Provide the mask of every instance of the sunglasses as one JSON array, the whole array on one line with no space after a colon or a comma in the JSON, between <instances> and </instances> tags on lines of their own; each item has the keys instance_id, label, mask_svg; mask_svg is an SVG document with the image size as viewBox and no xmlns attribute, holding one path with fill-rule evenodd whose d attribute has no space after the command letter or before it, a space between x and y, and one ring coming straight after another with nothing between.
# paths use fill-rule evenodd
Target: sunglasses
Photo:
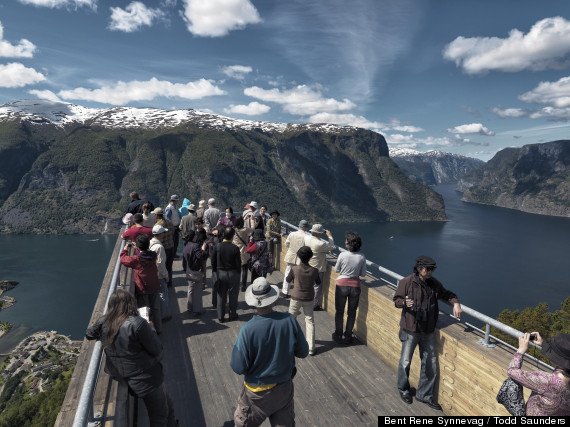
<instances>
[{"instance_id":1,"label":"sunglasses","mask_svg":"<svg viewBox=\"0 0 570 427\"><path fill-rule=\"evenodd\" d=\"M427 271L434 271L436 268L437 267L431 266L427 267L425 267Z\"/></svg>"}]
</instances>

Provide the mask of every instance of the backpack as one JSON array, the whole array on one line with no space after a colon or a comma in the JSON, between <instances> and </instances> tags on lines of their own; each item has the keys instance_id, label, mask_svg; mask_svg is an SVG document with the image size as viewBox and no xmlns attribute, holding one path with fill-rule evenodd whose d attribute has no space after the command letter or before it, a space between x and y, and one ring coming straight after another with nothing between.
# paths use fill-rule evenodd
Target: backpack
<instances>
[{"instance_id":1,"label":"backpack","mask_svg":"<svg viewBox=\"0 0 570 427\"><path fill-rule=\"evenodd\" d=\"M252 256L251 261L251 271L255 271L259 276L263 276L267 273L271 274L273 270L269 264L268 242L263 240L263 241L256 242L257 250Z\"/></svg>"},{"instance_id":2,"label":"backpack","mask_svg":"<svg viewBox=\"0 0 570 427\"><path fill-rule=\"evenodd\" d=\"M193 271L197 271L201 270L202 264L202 260L203 252L198 245L195 245L191 251L187 258L188 267Z\"/></svg>"}]
</instances>

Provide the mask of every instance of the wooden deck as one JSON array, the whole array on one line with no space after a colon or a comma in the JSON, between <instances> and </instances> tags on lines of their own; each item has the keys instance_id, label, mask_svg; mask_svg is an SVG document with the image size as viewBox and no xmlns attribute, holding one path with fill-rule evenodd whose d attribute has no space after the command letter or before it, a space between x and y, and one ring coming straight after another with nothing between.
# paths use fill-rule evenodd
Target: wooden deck
<instances>
[{"instance_id":1,"label":"wooden deck","mask_svg":"<svg viewBox=\"0 0 570 427\"><path fill-rule=\"evenodd\" d=\"M217 320L216 312L211 305L211 288L210 269L208 269L208 287L204 292L203 298L205 313L199 317L192 317L186 313L186 284L180 261L175 261L173 286L170 290L170 306L173 319L163 324L162 340L164 347L164 365L167 388L175 403L175 412L181 426L206 426L217 427L233 425L233 415L243 378L233 372L229 364L231 352L240 327L253 316L254 311L245 304L243 291L239 297L239 320L220 324ZM334 318L326 312L315 312L315 320L317 356L297 360L298 375L294 378L296 423L300 426L356 426L377 425L377 417L385 415L444 415L420 403L406 404L400 399L396 386L396 373L386 365L365 346L357 342L348 347L336 345L331 338L334 327ZM276 310L287 311L289 300L278 299ZM274 285L282 280L281 272L274 272L269 279ZM144 425L144 406L140 405L139 425ZM304 319L301 313L298 319L304 331Z\"/></svg>"}]
</instances>

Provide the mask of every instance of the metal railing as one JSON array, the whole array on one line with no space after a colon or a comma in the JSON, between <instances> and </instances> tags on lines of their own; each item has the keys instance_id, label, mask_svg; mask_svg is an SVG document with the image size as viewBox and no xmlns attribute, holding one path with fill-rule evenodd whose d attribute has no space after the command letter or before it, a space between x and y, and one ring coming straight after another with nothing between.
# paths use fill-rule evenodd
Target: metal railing
<instances>
[{"instance_id":1,"label":"metal railing","mask_svg":"<svg viewBox=\"0 0 570 427\"><path fill-rule=\"evenodd\" d=\"M495 345L490 342L491 338L515 351L518 350L514 346L490 334L491 326L517 339L524 333L475 310L461 303L462 312L479 321L483 322L485 326L484 330L467 322L462 322L468 326L486 335L485 338L479 341L479 344L486 347L494 347ZM399 281L405 277L371 261L366 260L369 273L383 282L395 290ZM548 369L554 369L553 367L528 354L524 355L534 362ZM282 226L283 224L287 233L289 233L289 229L299 230L299 228L281 219ZM397 281L394 283L376 274L378 273L387 276ZM528 343L540 350L542 348L532 342ZM336 246L340 252L347 251L346 249ZM462 321L456 318L450 314L450 316L460 322Z\"/></svg>"},{"instance_id":2,"label":"metal railing","mask_svg":"<svg viewBox=\"0 0 570 427\"><path fill-rule=\"evenodd\" d=\"M101 341L97 340L94 345L92 354L77 408L73 423L73 427L84 427L88 425L90 415L93 413L93 398L99 375L103 353L103 346ZM116 290L120 269L120 257L118 257L115 266L112 278L104 307L103 314L107 311L108 304L111 294ZM121 242L120 252L124 249L125 241ZM94 423L93 425L98 425L98 423Z\"/></svg>"}]
</instances>

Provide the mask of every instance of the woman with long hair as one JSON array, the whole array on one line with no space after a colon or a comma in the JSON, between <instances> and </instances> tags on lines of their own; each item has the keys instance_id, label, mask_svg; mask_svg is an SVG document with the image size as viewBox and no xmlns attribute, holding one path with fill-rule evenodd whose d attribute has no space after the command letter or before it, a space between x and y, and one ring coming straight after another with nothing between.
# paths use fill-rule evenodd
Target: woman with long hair
<instances>
[{"instance_id":1,"label":"woman with long hair","mask_svg":"<svg viewBox=\"0 0 570 427\"><path fill-rule=\"evenodd\" d=\"M570 416L570 334L560 333L551 338L544 341L538 332L533 332L532 334L526 333L519 338L519 346L507 370L507 375L524 387L529 388L532 392L526 404L526 416ZM534 341L537 345L542 346L542 353L556 369L551 373L541 371L530 372L522 370L523 356L527 351L531 335L535 336Z\"/></svg>"},{"instance_id":2,"label":"woman with long hair","mask_svg":"<svg viewBox=\"0 0 570 427\"><path fill-rule=\"evenodd\" d=\"M143 400L146 406L151 427L171 427L177 425L174 415L173 403L165 388L163 370L161 362L162 345L156 333L145 319L138 315L137 303L134 297L129 292L119 289L112 294L109 300L107 313L96 321L86 332L85 337L90 340L96 339L102 342L106 357L105 371L116 380L127 384L130 392Z\"/></svg>"}]
</instances>

